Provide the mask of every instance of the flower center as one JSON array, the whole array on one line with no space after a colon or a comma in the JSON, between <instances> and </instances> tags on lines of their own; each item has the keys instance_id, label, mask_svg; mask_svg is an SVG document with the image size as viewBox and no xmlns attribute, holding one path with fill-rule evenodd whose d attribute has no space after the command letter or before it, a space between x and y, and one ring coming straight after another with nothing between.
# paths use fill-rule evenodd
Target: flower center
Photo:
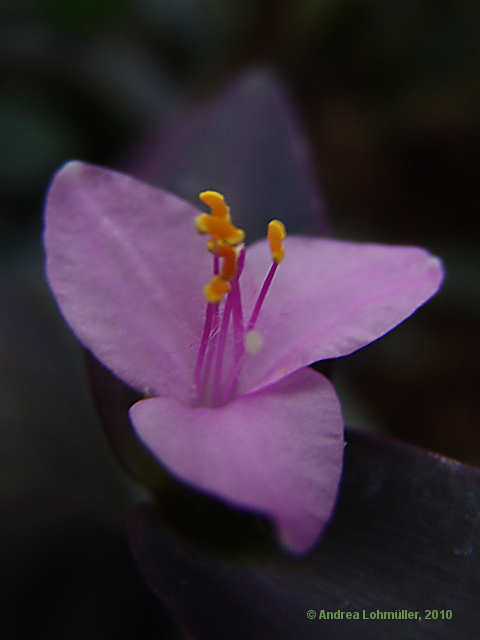
<instances>
[{"instance_id":1,"label":"flower center","mask_svg":"<svg viewBox=\"0 0 480 640\"><path fill-rule=\"evenodd\" d=\"M202 406L221 406L235 396L239 378L246 355L256 353L263 347L263 336L254 328L277 268L284 256L283 239L287 236L283 222L272 220L268 225L267 238L269 243L273 261L262 286L248 322L244 324L240 279L245 261L244 231L232 223L229 209L222 195L214 191L204 191L198 196L210 209L210 213L202 213L195 218L195 226L200 233L211 235L206 248L213 254L213 276L204 288L204 293L207 303L204 325L195 368L195 402Z\"/></svg>"}]
</instances>

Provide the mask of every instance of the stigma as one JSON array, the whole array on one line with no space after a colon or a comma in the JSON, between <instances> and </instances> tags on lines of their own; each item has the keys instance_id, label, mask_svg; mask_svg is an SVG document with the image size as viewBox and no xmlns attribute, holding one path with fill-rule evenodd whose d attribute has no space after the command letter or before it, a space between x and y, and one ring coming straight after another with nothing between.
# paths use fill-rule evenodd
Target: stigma
<instances>
[{"instance_id":1,"label":"stigma","mask_svg":"<svg viewBox=\"0 0 480 640\"><path fill-rule=\"evenodd\" d=\"M212 190L199 193L200 200L210 208L209 212L200 214L194 219L197 232L210 235L206 249L213 254L213 273L203 290L207 303L204 326L195 368L195 402L203 406L220 406L234 397L237 384L245 358L254 356L262 349L264 337L254 328L278 266L285 256L283 241L286 236L285 226L278 220L271 220L267 229L267 238L273 262L261 287L249 319L245 323L240 288L240 278L245 260L246 249L244 244L245 232L232 222L230 210L223 195Z\"/></svg>"}]
</instances>

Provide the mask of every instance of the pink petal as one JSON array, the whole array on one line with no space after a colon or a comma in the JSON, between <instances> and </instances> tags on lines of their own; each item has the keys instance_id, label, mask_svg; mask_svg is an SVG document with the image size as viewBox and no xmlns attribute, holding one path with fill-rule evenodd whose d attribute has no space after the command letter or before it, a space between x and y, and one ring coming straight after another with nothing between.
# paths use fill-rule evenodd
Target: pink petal
<instances>
[{"instance_id":1,"label":"pink petal","mask_svg":"<svg viewBox=\"0 0 480 640\"><path fill-rule=\"evenodd\" d=\"M45 243L47 255L47 276L61 310L80 341L123 380L140 391L151 394L166 393L184 398L188 396L199 338L201 334L205 304L202 288L211 271L211 259L205 249L205 242L193 229L193 217L198 212L185 202L159 189L153 188L122 174L78 162L70 162L57 173L49 190L45 219Z\"/></svg>"},{"instance_id":2,"label":"pink petal","mask_svg":"<svg viewBox=\"0 0 480 640\"><path fill-rule=\"evenodd\" d=\"M264 346L257 354L246 356L239 386L239 392L261 388L302 367L315 361L347 355L382 336L409 316L438 290L444 275L440 260L421 248L363 244L302 237L288 237L285 242L286 252L284 261L280 264L255 328L264 336ZM253 306L252 280L258 282L257 292L271 262L270 254L265 242L258 242L247 250L245 299L248 313Z\"/></svg>"},{"instance_id":3,"label":"pink petal","mask_svg":"<svg viewBox=\"0 0 480 640\"><path fill-rule=\"evenodd\" d=\"M301 553L311 547L329 519L335 502L343 458L343 424L339 403L333 387L327 379L310 369L303 369L261 392L241 397L220 408L190 408L171 398L154 398L138 401L129 412L137 434L159 460L174 474L187 483L241 506L267 513L274 519L281 539L288 548Z\"/></svg>"}]
</instances>

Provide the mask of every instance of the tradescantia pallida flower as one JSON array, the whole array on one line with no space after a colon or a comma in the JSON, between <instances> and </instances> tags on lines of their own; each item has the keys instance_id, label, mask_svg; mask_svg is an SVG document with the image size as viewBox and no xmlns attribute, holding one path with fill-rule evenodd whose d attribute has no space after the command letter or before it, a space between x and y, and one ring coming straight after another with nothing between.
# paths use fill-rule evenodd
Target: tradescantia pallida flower
<instances>
[{"instance_id":1,"label":"tradescantia pallida flower","mask_svg":"<svg viewBox=\"0 0 480 640\"><path fill-rule=\"evenodd\" d=\"M361 244L309 237L287 236L279 220L269 224L268 238L248 246L223 197L212 190L200 194L207 210L203 212L173 195L120 173L73 161L56 173L48 194L45 223L48 280L64 316L82 344L122 380L146 396L130 408L130 419L137 434L163 465L180 479L233 504L270 515L284 546L299 552L310 549L332 514L341 473L344 443L341 410L333 387L327 379L307 366L318 360L346 355L377 339L405 319L437 291L443 276L440 261L421 248ZM207 240L194 232L193 220L201 233L209 234Z\"/></svg>"}]
</instances>

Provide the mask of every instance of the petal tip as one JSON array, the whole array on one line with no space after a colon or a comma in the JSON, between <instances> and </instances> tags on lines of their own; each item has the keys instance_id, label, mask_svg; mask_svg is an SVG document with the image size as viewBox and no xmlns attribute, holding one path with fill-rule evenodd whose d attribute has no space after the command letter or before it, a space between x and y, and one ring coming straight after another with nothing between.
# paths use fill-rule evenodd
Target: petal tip
<instances>
[{"instance_id":1,"label":"petal tip","mask_svg":"<svg viewBox=\"0 0 480 640\"><path fill-rule=\"evenodd\" d=\"M76 181L82 176L89 165L79 160L69 160L60 166L51 179L48 191L50 195L52 188L60 184L65 184L66 185Z\"/></svg>"},{"instance_id":2,"label":"petal tip","mask_svg":"<svg viewBox=\"0 0 480 640\"><path fill-rule=\"evenodd\" d=\"M81 173L84 169L86 164L81 161L77 160L70 160L61 166L57 173L57 176L61 174L70 177L74 177Z\"/></svg>"},{"instance_id":3,"label":"petal tip","mask_svg":"<svg viewBox=\"0 0 480 640\"><path fill-rule=\"evenodd\" d=\"M442 259L437 256L430 254L427 259L427 267L429 271L434 279L436 288L432 295L438 292L442 285L445 277L445 270Z\"/></svg>"},{"instance_id":4,"label":"petal tip","mask_svg":"<svg viewBox=\"0 0 480 640\"><path fill-rule=\"evenodd\" d=\"M441 260L438 256L432 255L430 255L428 261L430 265L436 266L441 269L443 269L443 265Z\"/></svg>"},{"instance_id":5,"label":"petal tip","mask_svg":"<svg viewBox=\"0 0 480 640\"><path fill-rule=\"evenodd\" d=\"M308 554L313 548L319 539L327 522L307 517L288 522L279 518L274 518L275 527L278 541L285 551L298 556Z\"/></svg>"},{"instance_id":6,"label":"petal tip","mask_svg":"<svg viewBox=\"0 0 480 640\"><path fill-rule=\"evenodd\" d=\"M432 255L430 255L428 259L428 265L433 268L443 277L444 273L444 268L442 260L438 256Z\"/></svg>"}]
</instances>

